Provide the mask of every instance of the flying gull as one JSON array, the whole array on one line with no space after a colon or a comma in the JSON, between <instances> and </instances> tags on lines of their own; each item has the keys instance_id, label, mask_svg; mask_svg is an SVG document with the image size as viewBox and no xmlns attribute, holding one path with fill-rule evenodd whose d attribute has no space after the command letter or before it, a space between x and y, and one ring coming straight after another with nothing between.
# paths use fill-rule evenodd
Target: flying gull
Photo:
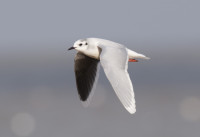
<instances>
[{"instance_id":1,"label":"flying gull","mask_svg":"<svg viewBox=\"0 0 200 137\"><path fill-rule=\"evenodd\" d=\"M123 45L115 42L103 39L95 38L88 38L86 39L77 40L72 47L67 50L75 49L78 51L75 58L74 63L75 61L74 70L75 72L77 89L81 100L84 104L88 105L89 102L93 94L93 92L97 82L99 71L99 62L100 62L108 79L114 90L119 99L128 112L132 114L136 112L136 108L133 88L131 80L127 71L128 67L128 62L138 62L137 58L146 59L150 59L144 55L131 50L127 48Z\"/></svg>"}]
</instances>

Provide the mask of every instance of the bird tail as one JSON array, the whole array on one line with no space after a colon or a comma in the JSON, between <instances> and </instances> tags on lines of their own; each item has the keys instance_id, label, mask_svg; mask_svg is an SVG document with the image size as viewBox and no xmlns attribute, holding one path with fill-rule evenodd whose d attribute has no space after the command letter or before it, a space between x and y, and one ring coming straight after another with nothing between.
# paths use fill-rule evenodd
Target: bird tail
<instances>
[{"instance_id":1,"label":"bird tail","mask_svg":"<svg viewBox=\"0 0 200 137\"><path fill-rule=\"evenodd\" d=\"M150 58L142 54L136 52L129 49L127 49L127 51L130 59L131 58L137 58L146 59L146 60L150 59Z\"/></svg>"}]
</instances>

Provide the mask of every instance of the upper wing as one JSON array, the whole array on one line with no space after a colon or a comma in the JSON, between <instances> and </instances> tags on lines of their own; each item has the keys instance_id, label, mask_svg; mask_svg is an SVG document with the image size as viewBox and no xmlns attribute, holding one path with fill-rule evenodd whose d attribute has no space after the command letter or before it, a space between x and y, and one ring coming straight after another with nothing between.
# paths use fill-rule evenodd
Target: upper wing
<instances>
[{"instance_id":1,"label":"upper wing","mask_svg":"<svg viewBox=\"0 0 200 137\"><path fill-rule=\"evenodd\" d=\"M75 64L74 69L76 78L76 82L77 88L81 101L86 101L86 105L88 105L89 95L92 96L92 95L91 91L95 88L95 84L97 83L98 76L98 72L96 71L100 70L98 68L99 60L94 59L87 56L80 52L79 51L76 55L75 60Z\"/></svg>"},{"instance_id":2,"label":"upper wing","mask_svg":"<svg viewBox=\"0 0 200 137\"><path fill-rule=\"evenodd\" d=\"M132 114L136 112L136 107L135 103L133 87L128 73L127 71L128 67L128 55L126 49L123 47L118 47L118 48L102 46L101 45L99 46L102 50L100 57L100 61L106 75L113 88L121 102L128 111Z\"/></svg>"}]
</instances>

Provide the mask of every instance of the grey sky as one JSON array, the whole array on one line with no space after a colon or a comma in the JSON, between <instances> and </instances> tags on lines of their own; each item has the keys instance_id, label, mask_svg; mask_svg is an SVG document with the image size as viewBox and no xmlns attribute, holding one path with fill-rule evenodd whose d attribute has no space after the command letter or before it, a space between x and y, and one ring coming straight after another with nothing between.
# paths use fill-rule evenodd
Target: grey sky
<instances>
[{"instance_id":1,"label":"grey sky","mask_svg":"<svg viewBox=\"0 0 200 137\"><path fill-rule=\"evenodd\" d=\"M152 0L150 1L146 0L138 1L140 0L132 1L97 1L93 0L81 1L66 1L60 0L56 1L50 0L14 0L6 1L2 0L0 6L1 25L0 26L1 44L35 44L39 43L44 44L52 44L64 42L71 43L76 39L88 37L102 37L115 40L126 43L134 41L136 43L142 42L167 43L180 43L191 42L195 44L199 42L200 32L199 23L200 25L199 10L199 6L200 2L195 0Z\"/></svg>"}]
</instances>

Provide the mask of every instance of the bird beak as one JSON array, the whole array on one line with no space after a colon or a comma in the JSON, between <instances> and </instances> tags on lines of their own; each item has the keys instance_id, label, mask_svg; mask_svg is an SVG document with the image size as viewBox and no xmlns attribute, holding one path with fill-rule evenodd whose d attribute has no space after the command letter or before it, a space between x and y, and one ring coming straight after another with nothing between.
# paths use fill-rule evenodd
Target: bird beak
<instances>
[{"instance_id":1,"label":"bird beak","mask_svg":"<svg viewBox=\"0 0 200 137\"><path fill-rule=\"evenodd\" d=\"M68 50L76 49L74 47L70 47Z\"/></svg>"}]
</instances>

